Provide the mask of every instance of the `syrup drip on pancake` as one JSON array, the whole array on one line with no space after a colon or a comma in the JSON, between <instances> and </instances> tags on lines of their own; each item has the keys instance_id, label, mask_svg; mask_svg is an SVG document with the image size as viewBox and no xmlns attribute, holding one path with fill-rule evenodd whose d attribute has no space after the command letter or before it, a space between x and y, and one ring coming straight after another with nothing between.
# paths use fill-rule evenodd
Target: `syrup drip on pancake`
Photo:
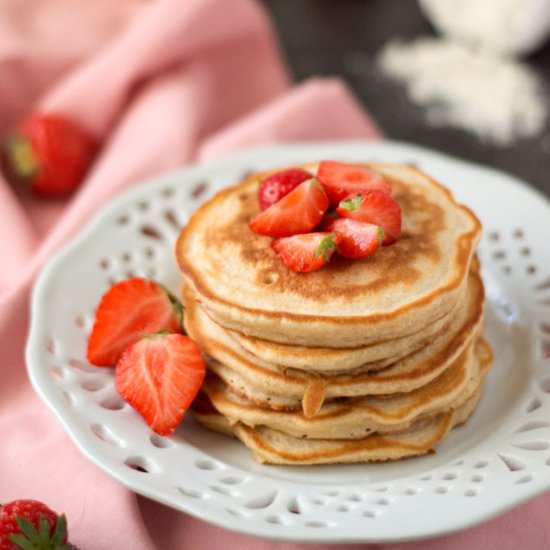
<instances>
[{"instance_id":1,"label":"syrup drip on pancake","mask_svg":"<svg viewBox=\"0 0 550 550\"><path fill-rule=\"evenodd\" d=\"M309 381L305 389L302 404L303 412L306 418L311 418L319 412L323 405L329 384L328 381L323 378L316 378Z\"/></svg>"}]
</instances>

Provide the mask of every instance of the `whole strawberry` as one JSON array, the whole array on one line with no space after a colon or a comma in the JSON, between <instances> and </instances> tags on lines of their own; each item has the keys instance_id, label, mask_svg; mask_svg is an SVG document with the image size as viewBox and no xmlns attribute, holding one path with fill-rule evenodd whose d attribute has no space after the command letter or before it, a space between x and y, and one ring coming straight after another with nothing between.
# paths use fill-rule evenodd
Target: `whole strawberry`
<instances>
[{"instance_id":1,"label":"whole strawberry","mask_svg":"<svg viewBox=\"0 0 550 550\"><path fill-rule=\"evenodd\" d=\"M97 147L93 138L83 129L69 119L61 115L36 113L26 118L6 140L2 148L2 164L7 178L16 185L26 184L37 194L48 197L56 197L66 195L71 192L79 185L92 162Z\"/></svg>"},{"instance_id":2,"label":"whole strawberry","mask_svg":"<svg viewBox=\"0 0 550 550\"><path fill-rule=\"evenodd\" d=\"M67 544L67 532L66 519L64 515L59 516L43 503L33 500L18 500L6 504L0 507L0 550L69 550L74 547Z\"/></svg>"}]
</instances>

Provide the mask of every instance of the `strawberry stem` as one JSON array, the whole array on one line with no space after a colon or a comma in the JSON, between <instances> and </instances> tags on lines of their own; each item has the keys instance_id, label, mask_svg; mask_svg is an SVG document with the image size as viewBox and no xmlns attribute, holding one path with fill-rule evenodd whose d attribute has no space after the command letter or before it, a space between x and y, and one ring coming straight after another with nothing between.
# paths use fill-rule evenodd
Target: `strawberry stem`
<instances>
[{"instance_id":1,"label":"strawberry stem","mask_svg":"<svg viewBox=\"0 0 550 550\"><path fill-rule=\"evenodd\" d=\"M355 196L341 201L339 206L345 210L352 212L356 210L361 206L362 200L362 196L363 195L359 194Z\"/></svg>"},{"instance_id":2,"label":"strawberry stem","mask_svg":"<svg viewBox=\"0 0 550 550\"><path fill-rule=\"evenodd\" d=\"M5 160L9 174L19 181L26 181L31 179L39 172L40 168L39 161L34 152L32 145L29 140L17 134L16 134L7 139L4 152Z\"/></svg>"},{"instance_id":3,"label":"strawberry stem","mask_svg":"<svg viewBox=\"0 0 550 550\"><path fill-rule=\"evenodd\" d=\"M46 517L41 514L37 527L27 519L20 516L16 517L16 522L20 532L9 535L10 541L19 548L23 550L69 550L71 547L63 543L67 533L67 525L65 515L59 516L55 526L54 532L50 537L50 524Z\"/></svg>"},{"instance_id":4,"label":"strawberry stem","mask_svg":"<svg viewBox=\"0 0 550 550\"><path fill-rule=\"evenodd\" d=\"M331 233L323 238L320 242L319 245L315 251L314 256L316 257L323 256L325 260L329 260L330 256L334 249L336 245L335 238L335 233Z\"/></svg>"},{"instance_id":5,"label":"strawberry stem","mask_svg":"<svg viewBox=\"0 0 550 550\"><path fill-rule=\"evenodd\" d=\"M184 314L184 308L180 300L165 287L163 285L163 288L171 304L177 319L178 319L178 323L183 334L185 332L183 328Z\"/></svg>"}]
</instances>

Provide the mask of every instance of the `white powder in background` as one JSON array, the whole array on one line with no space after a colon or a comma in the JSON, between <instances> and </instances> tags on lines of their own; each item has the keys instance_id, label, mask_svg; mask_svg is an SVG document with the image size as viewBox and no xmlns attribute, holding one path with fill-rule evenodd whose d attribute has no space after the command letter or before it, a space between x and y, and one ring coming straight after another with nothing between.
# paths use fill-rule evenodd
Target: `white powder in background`
<instances>
[{"instance_id":1,"label":"white powder in background","mask_svg":"<svg viewBox=\"0 0 550 550\"><path fill-rule=\"evenodd\" d=\"M541 93L539 80L529 68L517 61L479 50L472 50L445 39L422 38L409 43L389 42L379 54L378 63L384 72L406 84L408 95L412 101L426 107L428 120L433 125L450 125L472 131L483 139L503 145L513 142L517 138L528 137L538 134L544 126L546 114L546 105Z\"/></svg>"},{"instance_id":2,"label":"white powder in background","mask_svg":"<svg viewBox=\"0 0 550 550\"><path fill-rule=\"evenodd\" d=\"M420 7L426 16L442 34L454 40L492 51L511 54L532 52L545 41L550 30L550 0L419 0Z\"/></svg>"}]
</instances>

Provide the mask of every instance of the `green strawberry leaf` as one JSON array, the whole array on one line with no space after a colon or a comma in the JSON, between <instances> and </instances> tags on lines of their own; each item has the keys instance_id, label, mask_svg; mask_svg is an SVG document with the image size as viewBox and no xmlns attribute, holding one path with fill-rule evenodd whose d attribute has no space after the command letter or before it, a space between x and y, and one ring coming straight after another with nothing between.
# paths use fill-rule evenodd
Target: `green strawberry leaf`
<instances>
[{"instance_id":1,"label":"green strawberry leaf","mask_svg":"<svg viewBox=\"0 0 550 550\"><path fill-rule=\"evenodd\" d=\"M382 242L383 241L385 237L385 233L383 228L382 227L378 227L377 232L377 236L380 242Z\"/></svg>"},{"instance_id":2,"label":"green strawberry leaf","mask_svg":"<svg viewBox=\"0 0 550 550\"><path fill-rule=\"evenodd\" d=\"M72 546L63 544L67 531L66 516L62 515L58 517L53 535L50 536L51 527L47 517L41 513L37 529L30 521L23 517L16 517L16 522L21 532L9 535L10 541L22 550L71 550Z\"/></svg>"},{"instance_id":3,"label":"green strawberry leaf","mask_svg":"<svg viewBox=\"0 0 550 550\"><path fill-rule=\"evenodd\" d=\"M9 534L9 540L19 548L23 550L36 550L36 546L31 542L22 534Z\"/></svg>"},{"instance_id":4,"label":"green strawberry leaf","mask_svg":"<svg viewBox=\"0 0 550 550\"><path fill-rule=\"evenodd\" d=\"M185 333L183 329L184 313L184 308L180 300L165 287L163 287L171 304L183 333Z\"/></svg>"},{"instance_id":5,"label":"green strawberry leaf","mask_svg":"<svg viewBox=\"0 0 550 550\"><path fill-rule=\"evenodd\" d=\"M42 541L43 540L47 540L49 539L50 531L50 525L46 517L42 515L40 516L39 527L39 535Z\"/></svg>"},{"instance_id":6,"label":"green strawberry leaf","mask_svg":"<svg viewBox=\"0 0 550 550\"><path fill-rule=\"evenodd\" d=\"M330 234L322 238L317 248L314 253L314 257L323 256L326 261L328 261L331 255L334 250L336 245L335 240L335 233L330 233Z\"/></svg>"},{"instance_id":7,"label":"green strawberry leaf","mask_svg":"<svg viewBox=\"0 0 550 550\"><path fill-rule=\"evenodd\" d=\"M16 522L21 532L26 538L30 542L34 544L39 544L41 541L41 536L39 532L36 528L30 521L23 517L19 516L16 518Z\"/></svg>"},{"instance_id":8,"label":"green strawberry leaf","mask_svg":"<svg viewBox=\"0 0 550 550\"><path fill-rule=\"evenodd\" d=\"M66 516L63 514L58 517L55 529L52 539L52 545L56 546L61 544L66 535L67 531L67 527Z\"/></svg>"},{"instance_id":9,"label":"green strawberry leaf","mask_svg":"<svg viewBox=\"0 0 550 550\"><path fill-rule=\"evenodd\" d=\"M352 212L358 210L361 205L363 199L362 195L359 194L351 198L346 199L340 202L339 207L347 211Z\"/></svg>"}]
</instances>

